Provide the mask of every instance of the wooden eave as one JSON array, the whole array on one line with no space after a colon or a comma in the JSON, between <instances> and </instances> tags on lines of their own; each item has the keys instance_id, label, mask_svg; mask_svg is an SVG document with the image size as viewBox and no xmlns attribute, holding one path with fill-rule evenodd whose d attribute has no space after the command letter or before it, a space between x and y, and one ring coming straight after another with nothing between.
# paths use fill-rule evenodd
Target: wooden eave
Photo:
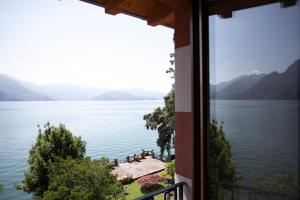
<instances>
[{"instance_id":1,"label":"wooden eave","mask_svg":"<svg viewBox=\"0 0 300 200\"><path fill-rule=\"evenodd\" d=\"M281 7L287 7L292 6L296 4L297 0L210 0L209 7L209 15L218 15L223 18L228 18L232 17L232 12L244 9L246 9L269 4L277 3L281 3Z\"/></svg>"},{"instance_id":2,"label":"wooden eave","mask_svg":"<svg viewBox=\"0 0 300 200\"><path fill-rule=\"evenodd\" d=\"M169 5L160 1L156 0L80 0L82 1L94 4L102 7L105 9L105 13L109 14L114 15L121 13L136 17L147 21L147 24L153 26L161 25L173 28L175 24L174 17L174 9Z\"/></svg>"},{"instance_id":3,"label":"wooden eave","mask_svg":"<svg viewBox=\"0 0 300 200\"><path fill-rule=\"evenodd\" d=\"M188 2L188 0L80 0L86 2L103 7L107 14L115 15L121 13L136 17L147 21L147 24L153 26L161 25L169 27L174 29L175 23L175 17L174 10L175 6L179 6L183 3ZM223 18L227 18L232 17L232 12L244 9L275 3L281 3L282 7L287 7L292 6L296 4L297 0L209 0L209 15L218 15Z\"/></svg>"}]
</instances>

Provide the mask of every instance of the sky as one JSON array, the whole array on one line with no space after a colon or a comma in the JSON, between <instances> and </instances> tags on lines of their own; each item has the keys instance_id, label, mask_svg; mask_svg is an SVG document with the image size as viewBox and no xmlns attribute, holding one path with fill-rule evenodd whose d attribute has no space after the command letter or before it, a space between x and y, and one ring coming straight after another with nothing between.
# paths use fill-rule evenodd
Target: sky
<instances>
[{"instance_id":1,"label":"sky","mask_svg":"<svg viewBox=\"0 0 300 200\"><path fill-rule=\"evenodd\" d=\"M172 82L165 70L170 66L169 59L169 54L174 51L173 30L162 26L153 27L146 25L145 21L122 14L115 16L105 14L103 8L82 2L78 0L0 0L0 72L11 75L19 79L40 84L49 84L54 83L114 89L139 88L166 92L170 90ZM269 73L273 71L283 72L287 67L300 57L300 7L299 3L295 6L288 8L280 8L280 3L234 12L232 18L222 19L217 16L210 17L210 42L211 70L210 80L213 84L229 80L243 74L258 73Z\"/></svg>"},{"instance_id":2,"label":"sky","mask_svg":"<svg viewBox=\"0 0 300 200\"><path fill-rule=\"evenodd\" d=\"M218 83L229 80L243 74L258 73L269 73L275 71L282 72L297 59L300 59L300 7L299 0L297 5L289 8L281 8L279 3L234 12L232 18L225 19L215 16L210 16L210 62L211 66L210 71L210 79L211 83Z\"/></svg>"},{"instance_id":3,"label":"sky","mask_svg":"<svg viewBox=\"0 0 300 200\"><path fill-rule=\"evenodd\" d=\"M76 0L0 0L0 73L11 75L19 79L39 84L49 84L53 83L66 84L73 84L86 87L111 88L116 89L137 88L168 92L171 88L172 81L165 71L170 65L168 55L174 51L173 30L162 26L152 27L147 25L146 21L120 14L116 16L105 14L103 8Z\"/></svg>"}]
</instances>

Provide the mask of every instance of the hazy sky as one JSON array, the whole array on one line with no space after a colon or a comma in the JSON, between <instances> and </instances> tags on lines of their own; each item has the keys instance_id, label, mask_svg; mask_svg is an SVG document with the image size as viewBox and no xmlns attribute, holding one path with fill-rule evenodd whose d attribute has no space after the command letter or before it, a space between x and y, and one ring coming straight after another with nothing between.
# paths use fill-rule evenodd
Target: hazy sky
<instances>
[{"instance_id":1,"label":"hazy sky","mask_svg":"<svg viewBox=\"0 0 300 200\"><path fill-rule=\"evenodd\" d=\"M154 27L148 26L145 21L121 14L116 16L106 15L103 8L75 0L0 0L0 72L15 76L19 79L41 84L56 83L68 83L91 87L112 88L142 88L167 92L171 87L171 80L165 71L169 66L169 55L173 50L173 30L162 26Z\"/></svg>"},{"instance_id":2,"label":"hazy sky","mask_svg":"<svg viewBox=\"0 0 300 200\"><path fill-rule=\"evenodd\" d=\"M300 59L300 7L299 0L297 5L289 8L280 8L280 3L234 12L233 18L225 19L221 19L215 16L210 18L210 27L211 61L211 74L210 79L212 83L225 81L241 75L255 72L268 73L275 71L282 72L297 59Z\"/></svg>"},{"instance_id":3,"label":"hazy sky","mask_svg":"<svg viewBox=\"0 0 300 200\"><path fill-rule=\"evenodd\" d=\"M58 83L68 83L90 87L113 88L142 88L167 92L170 88L172 80L164 72L169 65L169 53L173 51L173 30L162 26L155 27L147 26L145 21L121 14L116 16L106 15L103 8L75 0L0 0L0 73L6 73L21 79L41 84ZM221 19L215 16L210 18L211 34L211 83L226 81L240 75L254 72L269 73L275 70L282 73L295 59L300 58L300 6L298 2L298 6L282 9L279 4L274 4L257 8L235 12L233 18Z\"/></svg>"}]
</instances>

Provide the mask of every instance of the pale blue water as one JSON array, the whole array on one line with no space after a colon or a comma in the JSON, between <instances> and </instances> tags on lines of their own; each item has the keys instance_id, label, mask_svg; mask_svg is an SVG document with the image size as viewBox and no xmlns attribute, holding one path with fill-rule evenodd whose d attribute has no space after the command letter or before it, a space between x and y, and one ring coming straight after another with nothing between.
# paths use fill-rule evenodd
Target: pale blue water
<instances>
[{"instance_id":1,"label":"pale blue water","mask_svg":"<svg viewBox=\"0 0 300 200\"><path fill-rule=\"evenodd\" d=\"M155 108L162 105L163 101L87 101L85 102L0 102L0 183L5 184L5 189L0 195L0 200L9 199L16 200L31 199L30 195L14 189L14 184L18 183L22 180L24 171L27 167L27 162L28 152L31 146L35 141L37 133L37 124L42 124L48 121L54 124L62 123L76 135L81 135L83 140L87 141L87 155L96 158L103 156L111 158L116 158L125 159L126 155L130 154L139 153L142 148L148 150L153 149L157 151L156 142L157 134L152 131L147 131L144 125L143 114L150 112Z\"/></svg>"},{"instance_id":2,"label":"pale blue water","mask_svg":"<svg viewBox=\"0 0 300 200\"><path fill-rule=\"evenodd\" d=\"M0 195L0 199L14 199L18 200L31 199L30 195L14 189L14 185L22 180L23 173L27 166L28 151L35 140L37 133L37 124L42 124L48 121L54 124L63 123L76 135L80 135L87 143L87 155L97 158L104 156L111 158L119 158L124 159L126 155L139 152L142 148L158 150L156 143L157 134L151 131L147 131L144 126L143 115L162 105L163 101L111 101L105 102L89 101L87 102L0 102L0 182L5 184L5 189ZM239 171L243 178L242 183L253 184L253 172L262 172L272 176L283 171L290 171L296 175L299 168L299 117L297 101L247 101L219 100L211 102L211 114L219 121L223 120L225 133L232 145L233 158L237 165Z\"/></svg>"}]
</instances>

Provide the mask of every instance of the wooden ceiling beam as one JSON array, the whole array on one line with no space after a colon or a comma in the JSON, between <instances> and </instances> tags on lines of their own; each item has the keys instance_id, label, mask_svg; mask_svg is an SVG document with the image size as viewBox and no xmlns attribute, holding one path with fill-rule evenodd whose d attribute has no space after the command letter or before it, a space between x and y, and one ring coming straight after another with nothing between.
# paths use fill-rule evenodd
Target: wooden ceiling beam
<instances>
[{"instance_id":1,"label":"wooden ceiling beam","mask_svg":"<svg viewBox=\"0 0 300 200\"><path fill-rule=\"evenodd\" d=\"M162 22L162 21L172 14L174 11L171 7L165 4L159 3L156 7L154 11L147 17L147 24L152 26L156 26L163 23Z\"/></svg>"},{"instance_id":2,"label":"wooden ceiling beam","mask_svg":"<svg viewBox=\"0 0 300 200\"><path fill-rule=\"evenodd\" d=\"M230 11L223 11L223 12L219 14L219 17L223 19L232 18L232 13L234 12Z\"/></svg>"},{"instance_id":3,"label":"wooden ceiling beam","mask_svg":"<svg viewBox=\"0 0 300 200\"><path fill-rule=\"evenodd\" d=\"M282 6L283 8L292 6L296 5L297 1L298 0L282 0L281 4L281 8Z\"/></svg>"},{"instance_id":4,"label":"wooden ceiling beam","mask_svg":"<svg viewBox=\"0 0 300 200\"><path fill-rule=\"evenodd\" d=\"M112 15L115 15L119 13L123 13L146 20L149 25L155 26L161 24L170 27L174 27L174 10L174 6L177 6L186 2L190 2L190 0L80 0L82 1L94 4L105 8L105 12ZM222 18L228 18L232 17L232 12L240 10L275 3L281 3L281 7L287 7L295 5L300 0L209 0L209 15L218 15ZM143 2L151 3L155 3L155 8L152 7L153 11L149 15L149 11L146 11L140 8Z\"/></svg>"},{"instance_id":5,"label":"wooden ceiling beam","mask_svg":"<svg viewBox=\"0 0 300 200\"><path fill-rule=\"evenodd\" d=\"M281 3L282 7L287 7L292 6L296 4L297 0L217 0L215 1L210 1L209 4L209 15L213 15L217 14L223 18L227 18L232 17L232 12L244 9L256 7L274 3Z\"/></svg>"},{"instance_id":6,"label":"wooden ceiling beam","mask_svg":"<svg viewBox=\"0 0 300 200\"><path fill-rule=\"evenodd\" d=\"M109 14L114 15L118 14L122 12L122 9L119 7L127 0L109 0L105 5L105 13Z\"/></svg>"},{"instance_id":7,"label":"wooden ceiling beam","mask_svg":"<svg viewBox=\"0 0 300 200\"><path fill-rule=\"evenodd\" d=\"M216 14L222 16L228 16L228 13L231 12L243 9L254 7L267 4L278 2L278 0L235 0L221 0L217 1L210 1L209 6L209 14L212 15Z\"/></svg>"},{"instance_id":8,"label":"wooden ceiling beam","mask_svg":"<svg viewBox=\"0 0 300 200\"><path fill-rule=\"evenodd\" d=\"M166 4L172 7L174 7L180 5L186 4L191 2L191 0L156 0L162 3Z\"/></svg>"}]
</instances>

